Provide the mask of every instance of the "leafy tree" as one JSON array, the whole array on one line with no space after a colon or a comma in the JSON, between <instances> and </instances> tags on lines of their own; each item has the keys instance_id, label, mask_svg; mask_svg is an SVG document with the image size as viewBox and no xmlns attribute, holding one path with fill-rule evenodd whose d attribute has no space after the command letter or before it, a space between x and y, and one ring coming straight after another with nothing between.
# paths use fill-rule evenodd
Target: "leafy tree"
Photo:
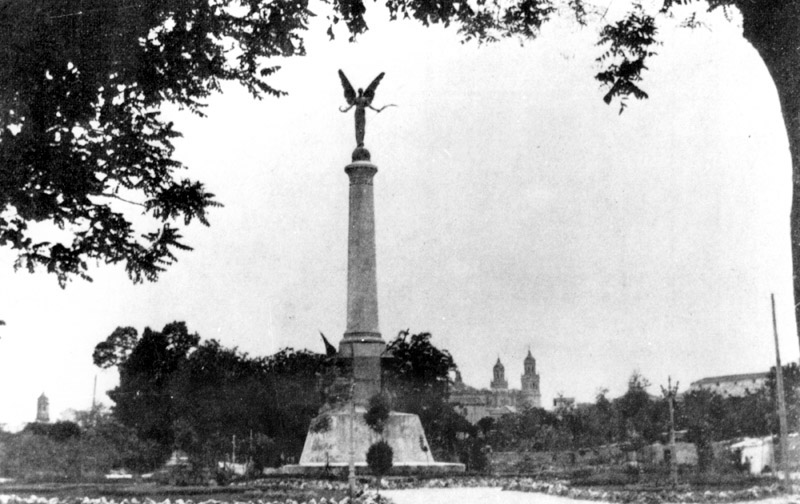
<instances>
[{"instance_id":1,"label":"leafy tree","mask_svg":"<svg viewBox=\"0 0 800 504\"><path fill-rule=\"evenodd\" d=\"M304 350L296 350L288 348L262 360L262 364L271 377L267 391L269 399L265 406L265 415L269 422L269 428L263 431L277 441L281 452L298 460L312 419L318 414L323 404L324 379L329 375L328 370L333 362L324 355Z\"/></svg>"},{"instance_id":2,"label":"leafy tree","mask_svg":"<svg viewBox=\"0 0 800 504\"><path fill-rule=\"evenodd\" d=\"M491 417L484 417L477 422L477 426L480 430L483 436L487 436L493 430L495 423L495 419Z\"/></svg>"},{"instance_id":3,"label":"leafy tree","mask_svg":"<svg viewBox=\"0 0 800 504\"><path fill-rule=\"evenodd\" d=\"M199 335L189 333L185 323L175 322L166 325L160 332L145 328L140 339L133 328L117 328L107 339L96 346L94 354L94 363L101 367L117 366L120 375L119 385L108 394L115 403L113 416L124 425L133 428L141 439L155 442L163 448L162 456L166 457L174 446L175 434L172 426L180 412L175 407L175 397L171 389L171 377L188 358L189 354L199 344Z\"/></svg>"},{"instance_id":4,"label":"leafy tree","mask_svg":"<svg viewBox=\"0 0 800 504\"><path fill-rule=\"evenodd\" d=\"M637 371L633 372L628 382L628 389L624 395L615 401L621 423L620 427L622 436L637 447L647 442L652 442L658 439L660 433L664 431L666 416L664 407L660 407L647 392L650 382Z\"/></svg>"},{"instance_id":5,"label":"leafy tree","mask_svg":"<svg viewBox=\"0 0 800 504\"><path fill-rule=\"evenodd\" d=\"M62 286L73 276L88 278L88 261L123 263L132 281L153 280L175 259L174 250L188 250L175 223L188 224L195 220L207 225L207 209L219 205L201 184L178 175L183 166L173 158L172 140L181 134L160 116L160 107L168 102L202 115L205 99L226 81L238 82L257 97L282 94L266 80L278 69L268 59L305 54L301 35L311 14L305 2L264 2L257 0L188 1L58 0L1 0L0 5L0 113L0 244L18 251L17 267L32 269L39 266L56 275ZM56 238L37 235L28 223L48 223L65 234ZM144 214L148 224L139 231L134 213Z\"/></svg>"},{"instance_id":6,"label":"leafy tree","mask_svg":"<svg viewBox=\"0 0 800 504\"><path fill-rule=\"evenodd\" d=\"M486 470L489 465L489 460L486 451L487 447L484 439L481 439L476 436L471 436L461 447L461 454L459 458L461 462L465 464L466 470L470 472L481 472Z\"/></svg>"},{"instance_id":7,"label":"leafy tree","mask_svg":"<svg viewBox=\"0 0 800 504\"><path fill-rule=\"evenodd\" d=\"M71 421L59 421L52 424L44 423L28 423L22 431L29 432L35 435L42 436L46 436L57 442L62 442L74 438L80 437L81 431L79 425Z\"/></svg>"},{"instance_id":8,"label":"leafy tree","mask_svg":"<svg viewBox=\"0 0 800 504\"><path fill-rule=\"evenodd\" d=\"M745 436L761 437L769 435L777 430L777 421L774 401L770 399L768 390L762 390L739 397L726 397L709 390L690 390L676 405L676 423L679 429L687 430L687 440L696 444L698 451L700 468L706 469L711 462L713 455L711 447L712 442L732 439Z\"/></svg>"},{"instance_id":9,"label":"leafy tree","mask_svg":"<svg viewBox=\"0 0 800 504\"><path fill-rule=\"evenodd\" d=\"M615 442L620 439L616 426L619 425L618 411L614 407L612 403L606 396L608 392L607 389L601 389L597 392L595 403L587 412L587 427L592 432L590 445L600 445Z\"/></svg>"},{"instance_id":10,"label":"leafy tree","mask_svg":"<svg viewBox=\"0 0 800 504\"><path fill-rule=\"evenodd\" d=\"M285 349L274 355L263 358L253 358L236 350L223 347L214 339L198 346L172 377L170 388L175 399L175 406L179 413L174 424L176 444L197 459L210 463L230 452L233 435L244 444L236 450L240 455L263 461L274 459L257 451L269 448L295 458L300 454L311 420L318 412L322 404L317 378L326 362L323 355Z\"/></svg>"},{"instance_id":11,"label":"leafy tree","mask_svg":"<svg viewBox=\"0 0 800 504\"><path fill-rule=\"evenodd\" d=\"M680 411L683 422L683 426L687 431L686 439L696 445L698 453L698 464L701 470L707 469L713 457L712 442L724 438L723 425L725 418L724 398L718 394L707 390L695 390L688 393L684 396L683 405Z\"/></svg>"},{"instance_id":12,"label":"leafy tree","mask_svg":"<svg viewBox=\"0 0 800 504\"><path fill-rule=\"evenodd\" d=\"M319 381L330 361L323 355L286 348L269 357L254 358L233 348L224 348L216 339L202 342L197 334L190 334L182 321L166 325L160 333L146 328L140 339L134 328L119 328L95 347L95 364L103 367L118 366L121 384L108 394L115 403L114 418L135 431L138 437L159 447L162 460L175 448L184 450L198 463L210 465L223 458L231 451L233 437L240 441L237 451L244 458L271 464L277 463L277 453L296 458L300 454L310 422L322 405ZM265 449L272 450L272 454L259 453Z\"/></svg>"},{"instance_id":13,"label":"leafy tree","mask_svg":"<svg viewBox=\"0 0 800 504\"><path fill-rule=\"evenodd\" d=\"M787 423L790 429L796 429L800 427L800 366L793 362L786 365L782 366L783 373L784 393L787 415ZM773 366L768 373L766 391L770 399L771 406L769 418L771 423L773 432L778 432L777 401L777 384L776 367Z\"/></svg>"},{"instance_id":14,"label":"leafy tree","mask_svg":"<svg viewBox=\"0 0 800 504\"><path fill-rule=\"evenodd\" d=\"M125 468L137 471L153 470L160 461L151 457L153 444L140 441L132 430L116 422L109 413L101 408L95 410L75 412L75 421L64 421L53 424L30 424L19 433L5 436L2 442L4 455L0 460L0 473L24 479L38 478L79 480L104 474L114 468Z\"/></svg>"},{"instance_id":15,"label":"leafy tree","mask_svg":"<svg viewBox=\"0 0 800 504\"><path fill-rule=\"evenodd\" d=\"M388 356L383 363L384 383L387 390L393 398L394 409L418 415L431 445L436 452L437 457L452 458L457 456L456 441L458 434L469 432L472 427L462 416L455 412L447 401L450 383L449 374L456 369L456 365L448 351L437 348L430 341L432 337L430 333L411 334L407 331L401 331L395 339L388 344L386 352Z\"/></svg>"},{"instance_id":16,"label":"leafy tree","mask_svg":"<svg viewBox=\"0 0 800 504\"><path fill-rule=\"evenodd\" d=\"M775 405L765 390L749 393L741 397L730 397L725 399L725 406L730 419L731 430L726 438L741 437L762 437L778 431L777 419ZM770 421L776 422L772 425Z\"/></svg>"},{"instance_id":17,"label":"leafy tree","mask_svg":"<svg viewBox=\"0 0 800 504\"><path fill-rule=\"evenodd\" d=\"M0 469L2 473L9 476L28 480L34 477L52 479L67 479L69 465L68 450L64 448L63 443L59 443L48 436L36 434L30 431L23 431L5 439L3 443L3 457L0 461Z\"/></svg>"}]
</instances>

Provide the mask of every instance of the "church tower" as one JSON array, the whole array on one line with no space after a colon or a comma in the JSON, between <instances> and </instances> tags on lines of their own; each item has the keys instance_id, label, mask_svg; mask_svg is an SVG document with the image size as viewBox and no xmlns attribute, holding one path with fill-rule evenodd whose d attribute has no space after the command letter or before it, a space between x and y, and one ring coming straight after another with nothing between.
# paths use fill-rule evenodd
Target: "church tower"
<instances>
[{"instance_id":1,"label":"church tower","mask_svg":"<svg viewBox=\"0 0 800 504\"><path fill-rule=\"evenodd\" d=\"M43 392L39 397L37 401L37 406L36 423L49 423L49 400Z\"/></svg>"},{"instance_id":2,"label":"church tower","mask_svg":"<svg viewBox=\"0 0 800 504\"><path fill-rule=\"evenodd\" d=\"M536 372L536 363L534 358L529 350L527 355L523 363L524 372L521 378L521 385L522 399L525 406L541 408L541 397L539 383L539 376Z\"/></svg>"},{"instance_id":3,"label":"church tower","mask_svg":"<svg viewBox=\"0 0 800 504\"><path fill-rule=\"evenodd\" d=\"M508 390L508 385L504 372L504 367L499 358L493 368L493 379L490 386L492 390Z\"/></svg>"}]
</instances>

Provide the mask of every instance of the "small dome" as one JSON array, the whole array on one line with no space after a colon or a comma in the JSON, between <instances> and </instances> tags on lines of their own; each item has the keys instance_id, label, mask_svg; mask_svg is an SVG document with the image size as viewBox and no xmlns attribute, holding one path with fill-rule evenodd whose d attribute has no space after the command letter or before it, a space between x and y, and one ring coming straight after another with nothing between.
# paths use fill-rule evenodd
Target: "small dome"
<instances>
[{"instance_id":1,"label":"small dome","mask_svg":"<svg viewBox=\"0 0 800 504\"><path fill-rule=\"evenodd\" d=\"M494 366L495 369L504 369L504 367L501 362L499 358L499 356L497 362Z\"/></svg>"},{"instance_id":2,"label":"small dome","mask_svg":"<svg viewBox=\"0 0 800 504\"><path fill-rule=\"evenodd\" d=\"M530 348L524 362L535 362L535 360L531 353Z\"/></svg>"}]
</instances>

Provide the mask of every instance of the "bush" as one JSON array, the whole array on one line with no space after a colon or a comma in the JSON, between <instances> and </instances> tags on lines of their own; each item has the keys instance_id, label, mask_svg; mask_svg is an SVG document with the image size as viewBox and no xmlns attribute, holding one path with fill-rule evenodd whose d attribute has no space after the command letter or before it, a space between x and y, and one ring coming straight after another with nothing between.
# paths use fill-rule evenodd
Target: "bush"
<instances>
[{"instance_id":1,"label":"bush","mask_svg":"<svg viewBox=\"0 0 800 504\"><path fill-rule=\"evenodd\" d=\"M378 441L369 447L366 457L368 466L374 475L378 477L386 474L391 470L392 466L393 451L390 445L384 441Z\"/></svg>"},{"instance_id":2,"label":"bush","mask_svg":"<svg viewBox=\"0 0 800 504\"><path fill-rule=\"evenodd\" d=\"M570 480L578 480L585 479L592 475L593 472L591 468L583 467L584 468L579 468L572 471L570 475Z\"/></svg>"},{"instance_id":3,"label":"bush","mask_svg":"<svg viewBox=\"0 0 800 504\"><path fill-rule=\"evenodd\" d=\"M368 426L374 431L379 434L383 431L385 424L389 417L390 411L390 404L388 398L382 394L376 394L369 399L368 409L364 415L364 419Z\"/></svg>"},{"instance_id":4,"label":"bush","mask_svg":"<svg viewBox=\"0 0 800 504\"><path fill-rule=\"evenodd\" d=\"M464 463L467 471L474 472L481 472L486 471L489 467L489 460L486 453L483 440L476 438L470 438L462 447L460 455L460 462Z\"/></svg>"}]
</instances>

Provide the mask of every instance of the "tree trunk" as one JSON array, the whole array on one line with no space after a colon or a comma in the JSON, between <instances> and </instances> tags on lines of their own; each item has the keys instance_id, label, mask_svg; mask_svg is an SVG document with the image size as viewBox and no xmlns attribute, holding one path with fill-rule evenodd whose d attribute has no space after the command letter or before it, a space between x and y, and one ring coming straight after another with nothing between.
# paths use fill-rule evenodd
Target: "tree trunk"
<instances>
[{"instance_id":1,"label":"tree trunk","mask_svg":"<svg viewBox=\"0 0 800 504\"><path fill-rule=\"evenodd\" d=\"M771 75L776 86L787 133L792 163L792 200L790 218L790 226L793 269L793 281L795 313L798 329L798 337L800 343L800 307L797 303L800 298L800 3L796 0L736 0L736 4L743 16L743 35L758 51Z\"/></svg>"}]
</instances>

